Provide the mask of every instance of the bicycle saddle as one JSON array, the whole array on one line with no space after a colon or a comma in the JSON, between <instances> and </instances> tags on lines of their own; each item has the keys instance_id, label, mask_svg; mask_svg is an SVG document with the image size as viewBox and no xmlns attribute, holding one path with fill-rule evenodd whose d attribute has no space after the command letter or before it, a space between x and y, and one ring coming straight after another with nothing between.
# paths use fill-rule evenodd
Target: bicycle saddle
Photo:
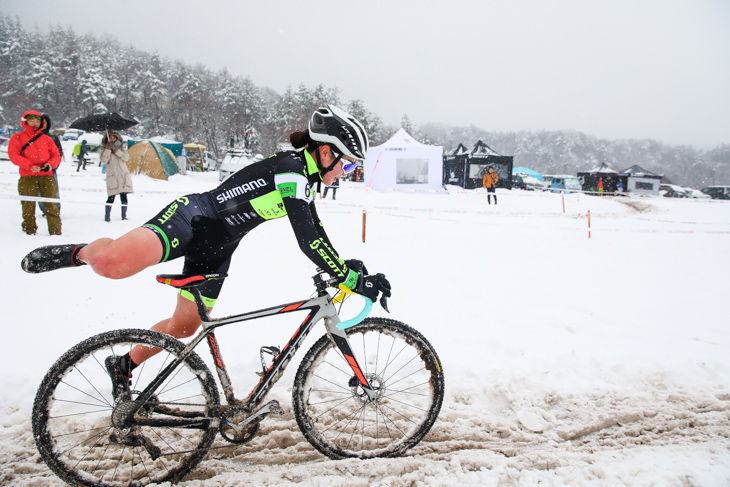
<instances>
[{"instance_id":1,"label":"bicycle saddle","mask_svg":"<svg viewBox=\"0 0 730 487\"><path fill-rule=\"evenodd\" d=\"M227 273L215 273L211 274L200 274L196 275L174 274L162 274L156 276L156 280L162 284L166 284L179 289L187 289L192 288L208 280L223 279L227 277Z\"/></svg>"}]
</instances>

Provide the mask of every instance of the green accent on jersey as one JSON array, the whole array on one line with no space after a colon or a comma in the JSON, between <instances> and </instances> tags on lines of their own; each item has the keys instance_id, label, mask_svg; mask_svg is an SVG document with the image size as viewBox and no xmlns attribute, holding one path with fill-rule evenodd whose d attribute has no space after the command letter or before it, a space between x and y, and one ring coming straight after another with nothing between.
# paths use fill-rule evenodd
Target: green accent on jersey
<instances>
[{"instance_id":1,"label":"green accent on jersey","mask_svg":"<svg viewBox=\"0 0 730 487\"><path fill-rule=\"evenodd\" d=\"M281 183L283 184L278 185L278 189L280 193L282 198L285 197L296 197L296 192L297 184L294 182Z\"/></svg>"},{"instance_id":2,"label":"green accent on jersey","mask_svg":"<svg viewBox=\"0 0 730 487\"><path fill-rule=\"evenodd\" d=\"M320 172L315 161L308 151L304 150L304 153L307 166L306 171L307 169L307 175L315 174ZM320 179L323 177L320 173Z\"/></svg>"},{"instance_id":3,"label":"green accent on jersey","mask_svg":"<svg viewBox=\"0 0 730 487\"><path fill-rule=\"evenodd\" d=\"M343 283L345 286L352 290L356 287L358 278L358 273L350 269L348 273L348 275L346 279Z\"/></svg>"},{"instance_id":4,"label":"green accent on jersey","mask_svg":"<svg viewBox=\"0 0 730 487\"><path fill-rule=\"evenodd\" d=\"M165 244L164 252L162 260L159 262L164 262L168 259L170 251L170 244L169 240L164 231L160 228L154 225L150 224L144 224L143 227L147 227L151 229L156 232L163 237Z\"/></svg>"},{"instance_id":5,"label":"green accent on jersey","mask_svg":"<svg viewBox=\"0 0 730 487\"><path fill-rule=\"evenodd\" d=\"M201 296L203 301L204 305L209 308L213 308L216 302L216 299L203 296ZM188 291L180 288L179 293L182 297L191 301L195 303L195 297Z\"/></svg>"},{"instance_id":6,"label":"green accent on jersey","mask_svg":"<svg viewBox=\"0 0 730 487\"><path fill-rule=\"evenodd\" d=\"M267 220L284 217L287 213L282 199L282 195L278 189L262 196L253 199L249 202L256 213L264 219Z\"/></svg>"}]
</instances>

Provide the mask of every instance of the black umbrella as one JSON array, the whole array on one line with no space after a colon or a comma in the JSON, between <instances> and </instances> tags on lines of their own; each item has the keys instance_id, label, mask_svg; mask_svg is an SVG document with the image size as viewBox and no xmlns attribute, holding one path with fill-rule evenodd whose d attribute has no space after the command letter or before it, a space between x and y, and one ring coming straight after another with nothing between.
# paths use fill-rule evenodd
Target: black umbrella
<instances>
[{"instance_id":1,"label":"black umbrella","mask_svg":"<svg viewBox=\"0 0 730 487\"><path fill-rule=\"evenodd\" d=\"M89 132L102 132L110 130L121 131L138 124L139 122L133 119L124 117L116 112L107 112L109 113L96 114L81 118L73 122L69 127Z\"/></svg>"}]
</instances>

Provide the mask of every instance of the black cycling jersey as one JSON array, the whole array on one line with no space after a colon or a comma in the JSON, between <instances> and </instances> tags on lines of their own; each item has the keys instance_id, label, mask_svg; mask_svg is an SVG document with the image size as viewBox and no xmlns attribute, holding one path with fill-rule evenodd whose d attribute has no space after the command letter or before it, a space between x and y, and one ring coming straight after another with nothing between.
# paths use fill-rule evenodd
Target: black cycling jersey
<instances>
[{"instance_id":1,"label":"black cycling jersey","mask_svg":"<svg viewBox=\"0 0 730 487\"><path fill-rule=\"evenodd\" d=\"M185 256L185 271L202 272L221 272L228 269L231 255L242 237L265 221L288 216L301 250L318 266L326 270L351 289L357 282L357 273L350 271L334 249L327 236L315 209L313 185L322 179L315 162L306 151L289 151L275 154L238 171L211 192L180 197L143 226L156 232L163 246L162 262ZM211 306L220 291L222 281L207 281L201 291Z\"/></svg>"}]
</instances>

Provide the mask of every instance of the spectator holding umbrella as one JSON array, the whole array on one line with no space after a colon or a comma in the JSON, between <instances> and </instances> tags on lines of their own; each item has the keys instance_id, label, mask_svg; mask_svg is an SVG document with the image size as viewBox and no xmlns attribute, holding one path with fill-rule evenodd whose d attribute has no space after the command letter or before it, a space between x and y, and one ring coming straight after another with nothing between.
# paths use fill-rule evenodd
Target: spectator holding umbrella
<instances>
[{"instance_id":1,"label":"spectator holding umbrella","mask_svg":"<svg viewBox=\"0 0 730 487\"><path fill-rule=\"evenodd\" d=\"M126 163L129 159L129 155L123 146L122 137L116 132L111 131L102 139L100 160L107 167L106 178L107 190L108 198L106 202L105 213L105 221L110 223L111 210L116 195L120 194L122 220L127 220L127 207L128 205L127 194L133 192L132 178Z\"/></svg>"}]
</instances>

